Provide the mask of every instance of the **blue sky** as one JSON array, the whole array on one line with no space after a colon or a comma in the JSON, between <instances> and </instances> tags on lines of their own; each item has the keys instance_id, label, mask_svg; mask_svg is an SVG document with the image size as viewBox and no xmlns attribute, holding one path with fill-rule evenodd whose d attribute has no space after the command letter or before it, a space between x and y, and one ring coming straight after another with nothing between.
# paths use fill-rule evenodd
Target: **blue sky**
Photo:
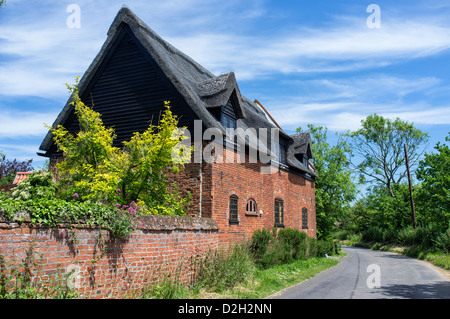
<instances>
[{"instance_id":1,"label":"blue sky","mask_svg":"<svg viewBox=\"0 0 450 319\"><path fill-rule=\"evenodd\" d=\"M73 83L75 75L83 75L106 39L106 34L115 16L122 6L126 5L162 37L217 75L234 70L242 94L253 100L258 99L289 134L300 126L305 128L308 123L327 126L332 132L358 128L362 118L375 112L389 118L399 117L414 124L431 135L429 152L437 141L443 141L450 128L450 3L446 1L350 1L344 0L296 1L232 0L226 1L206 0L126 1L45 1L7 0L7 7L0 10L0 149L11 159L16 158L22 160L33 158L35 167L43 166L44 158L38 157L36 153L47 131L43 123L52 124L69 97L64 82ZM71 3L80 7L80 28L69 28L66 21L71 14L65 10ZM377 4L380 9L380 28L369 28L366 22L371 13L366 11L369 4Z\"/></svg>"}]
</instances>

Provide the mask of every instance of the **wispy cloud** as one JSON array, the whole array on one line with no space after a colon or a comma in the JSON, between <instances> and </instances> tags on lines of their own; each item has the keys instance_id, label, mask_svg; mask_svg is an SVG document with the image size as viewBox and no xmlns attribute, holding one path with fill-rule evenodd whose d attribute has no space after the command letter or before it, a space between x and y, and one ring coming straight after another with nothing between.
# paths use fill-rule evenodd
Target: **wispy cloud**
<instances>
[{"instance_id":1,"label":"wispy cloud","mask_svg":"<svg viewBox=\"0 0 450 319\"><path fill-rule=\"evenodd\" d=\"M5 138L18 138L27 136L31 137L34 136L45 136L47 130L43 123L51 125L56 117L56 113L28 112L20 112L18 109L14 112L0 110L1 114L0 119L0 139Z\"/></svg>"},{"instance_id":2,"label":"wispy cloud","mask_svg":"<svg viewBox=\"0 0 450 319\"><path fill-rule=\"evenodd\" d=\"M133 0L128 5L144 21L165 39L216 74L234 70L240 83L246 80L257 81L262 78L282 79L291 90L289 94L268 96L265 103L279 123L292 127L300 123L323 124L335 129L356 128L367 114L375 112L390 116L398 116L407 120L424 123L450 123L447 104L443 103L432 106L424 96L430 92L445 94L446 81L436 76L421 76L409 77L378 73L379 68L439 54L450 49L450 25L441 9L429 9L426 17L419 14L390 17L384 13L381 29L367 29L364 13L357 17L330 13L330 23L312 28L299 21L289 30L278 28L268 34L250 32L257 22L262 23L271 14L265 1L243 1L193 0L153 1ZM77 1L82 9L82 29L68 29L66 23L65 4L44 0L41 5L38 21L30 8L17 18L0 21L0 96L17 96L30 95L64 100L67 94L64 82L73 82L74 75L82 75L100 49L113 18L122 5L119 1ZM11 110L6 110L0 117L0 137L42 134L42 122L53 122L54 115L42 111L24 114L21 118L26 127L10 124L13 119ZM343 71L355 73L342 78L333 77ZM12 1L7 10L14 10L14 3L25 5L25 1ZM416 93L419 97L412 103L407 98ZM300 77L315 75L311 81Z\"/></svg>"},{"instance_id":3,"label":"wispy cloud","mask_svg":"<svg viewBox=\"0 0 450 319\"><path fill-rule=\"evenodd\" d=\"M362 121L367 115L376 113L389 118L399 118L417 124L450 124L450 108L446 105L431 105L427 99L427 92L441 86L442 80L435 77L416 77L406 78L383 74L369 74L365 76L356 76L343 79L318 79L292 82L289 87L294 94L287 96L281 101L268 96L263 100L270 106L270 110L277 120L285 129L294 130L299 126L308 124L323 125L331 129L340 131L357 129ZM410 95L414 96L414 99L410 99Z\"/></svg>"}]
</instances>

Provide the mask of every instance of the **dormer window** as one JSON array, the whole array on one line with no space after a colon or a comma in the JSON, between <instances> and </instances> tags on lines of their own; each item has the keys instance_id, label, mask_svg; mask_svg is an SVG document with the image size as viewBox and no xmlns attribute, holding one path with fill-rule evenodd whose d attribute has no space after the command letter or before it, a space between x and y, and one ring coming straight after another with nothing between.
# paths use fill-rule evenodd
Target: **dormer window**
<instances>
[{"instance_id":1,"label":"dormer window","mask_svg":"<svg viewBox=\"0 0 450 319\"><path fill-rule=\"evenodd\" d=\"M304 166L308 168L308 160L309 160L306 154L303 154L302 158Z\"/></svg>"},{"instance_id":2,"label":"dormer window","mask_svg":"<svg viewBox=\"0 0 450 319\"><path fill-rule=\"evenodd\" d=\"M232 99L229 99L228 103L224 106L221 109L221 115L220 119L221 123L225 129L227 134L227 139L234 142L235 138L235 130L237 127L237 122L236 109Z\"/></svg>"},{"instance_id":3,"label":"dormer window","mask_svg":"<svg viewBox=\"0 0 450 319\"><path fill-rule=\"evenodd\" d=\"M236 127L236 119L222 112L221 117L221 123L225 129L226 130L227 138L232 141L234 141L235 131Z\"/></svg>"},{"instance_id":4,"label":"dormer window","mask_svg":"<svg viewBox=\"0 0 450 319\"><path fill-rule=\"evenodd\" d=\"M280 143L279 146L279 162L283 164L286 164L286 155L287 151L286 150L286 146Z\"/></svg>"},{"instance_id":5,"label":"dormer window","mask_svg":"<svg viewBox=\"0 0 450 319\"><path fill-rule=\"evenodd\" d=\"M276 161L278 161L278 163L285 164L285 166L287 162L286 158L287 154L287 148L283 141L279 140L281 141L277 144L272 143L272 150L277 156Z\"/></svg>"}]
</instances>

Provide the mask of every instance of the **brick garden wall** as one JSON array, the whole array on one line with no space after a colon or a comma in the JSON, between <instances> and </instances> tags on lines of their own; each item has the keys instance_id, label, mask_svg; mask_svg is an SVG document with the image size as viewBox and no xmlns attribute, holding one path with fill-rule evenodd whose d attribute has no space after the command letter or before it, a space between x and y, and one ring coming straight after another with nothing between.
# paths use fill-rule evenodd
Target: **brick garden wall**
<instances>
[{"instance_id":1,"label":"brick garden wall","mask_svg":"<svg viewBox=\"0 0 450 319\"><path fill-rule=\"evenodd\" d=\"M55 228L33 227L27 223L10 223L0 220L0 253L9 261L13 260L20 261L24 260L32 245L37 258L41 255L45 275L61 270L76 270L72 277L81 298L119 298L134 291L138 291L144 286L157 283L164 279L164 275L178 276L181 282L188 283L195 272L194 261L204 257L211 251L218 248L218 228L215 220L204 218L165 216L147 216L139 220L139 227L126 240L111 238L108 231L102 231L103 247L99 238L99 230L87 227L75 228Z\"/></svg>"}]
</instances>

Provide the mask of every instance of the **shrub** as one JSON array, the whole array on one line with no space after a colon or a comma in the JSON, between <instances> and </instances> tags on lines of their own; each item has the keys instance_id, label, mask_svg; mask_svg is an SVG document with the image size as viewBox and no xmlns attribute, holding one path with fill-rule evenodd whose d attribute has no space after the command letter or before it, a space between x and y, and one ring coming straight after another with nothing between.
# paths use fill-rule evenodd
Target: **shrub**
<instances>
[{"instance_id":1,"label":"shrub","mask_svg":"<svg viewBox=\"0 0 450 319\"><path fill-rule=\"evenodd\" d=\"M20 216L28 215L27 216L32 224L40 224L51 227L60 224L74 224L85 223L91 226L95 226L109 230L116 237L123 238L130 234L133 229L133 220L138 215L137 211L138 209L135 204L119 206L106 206L99 203L77 202L70 202L56 198L54 199L37 198L25 201L10 199L0 201L0 214L10 220L16 219Z\"/></svg>"},{"instance_id":2,"label":"shrub","mask_svg":"<svg viewBox=\"0 0 450 319\"><path fill-rule=\"evenodd\" d=\"M450 226L446 231L440 234L434 241L434 245L436 249L443 252L444 253L450 253Z\"/></svg>"},{"instance_id":3,"label":"shrub","mask_svg":"<svg viewBox=\"0 0 450 319\"><path fill-rule=\"evenodd\" d=\"M305 259L307 250L307 240L306 242L307 235L303 232L298 231L293 229L287 228L288 229L283 229L278 232L278 239L282 246L282 251L285 256L284 258L285 262L291 262L297 259Z\"/></svg>"},{"instance_id":4,"label":"shrub","mask_svg":"<svg viewBox=\"0 0 450 319\"><path fill-rule=\"evenodd\" d=\"M73 136L67 129L60 125L55 129L51 128L57 148L64 153L64 160L57 164L58 173L61 180L59 192L68 200L76 192L83 201L126 204L134 200L145 202L144 210L155 211L162 211L172 215L179 215L184 213L186 203L179 197L176 189L170 193L167 175L170 171L177 173L190 158L192 149L188 147L183 148L179 146L187 137L182 129L178 127L178 118L171 113L169 101L164 102L165 109L158 120L158 125L151 124L143 133L135 132L129 141L123 141L123 147L118 147L113 144L116 135L113 128L104 126L100 114L84 104L81 100L76 86L67 85L72 94L72 102L80 127L79 132Z\"/></svg>"},{"instance_id":5,"label":"shrub","mask_svg":"<svg viewBox=\"0 0 450 319\"><path fill-rule=\"evenodd\" d=\"M256 264L265 269L277 265L290 263L296 260L302 260L314 257L325 257L325 254L333 255L335 251L335 246L333 241L329 240L311 238L304 233L298 230L288 228L286 229L280 229L276 231L274 236L267 230L264 229L255 231L250 242L250 249Z\"/></svg>"},{"instance_id":6,"label":"shrub","mask_svg":"<svg viewBox=\"0 0 450 319\"><path fill-rule=\"evenodd\" d=\"M250 250L253 255L254 258L257 263L261 262L261 261L263 257L266 253L269 246L269 243L272 241L273 237L271 233L266 229L262 229L254 231L250 244Z\"/></svg>"},{"instance_id":7,"label":"shrub","mask_svg":"<svg viewBox=\"0 0 450 319\"><path fill-rule=\"evenodd\" d=\"M362 240L365 241L370 242L372 241L379 242L383 241L383 232L381 229L373 227L367 229L362 231Z\"/></svg>"},{"instance_id":8,"label":"shrub","mask_svg":"<svg viewBox=\"0 0 450 319\"><path fill-rule=\"evenodd\" d=\"M36 198L47 199L54 198L56 193L56 185L53 180L52 174L47 172L34 171L26 180L21 181L13 191L11 197L17 200L26 200Z\"/></svg>"},{"instance_id":9,"label":"shrub","mask_svg":"<svg viewBox=\"0 0 450 319\"><path fill-rule=\"evenodd\" d=\"M245 245L235 245L227 251L216 251L207 255L205 259L199 261L195 283L197 288L202 287L217 291L222 291L220 290L231 288L244 281L254 273L254 264L248 249Z\"/></svg>"},{"instance_id":10,"label":"shrub","mask_svg":"<svg viewBox=\"0 0 450 319\"><path fill-rule=\"evenodd\" d=\"M331 240L326 240L322 239L324 240L318 240L317 245L317 253L316 257L325 257L326 253L328 255L333 255L335 251L335 246L333 241Z\"/></svg>"}]
</instances>

